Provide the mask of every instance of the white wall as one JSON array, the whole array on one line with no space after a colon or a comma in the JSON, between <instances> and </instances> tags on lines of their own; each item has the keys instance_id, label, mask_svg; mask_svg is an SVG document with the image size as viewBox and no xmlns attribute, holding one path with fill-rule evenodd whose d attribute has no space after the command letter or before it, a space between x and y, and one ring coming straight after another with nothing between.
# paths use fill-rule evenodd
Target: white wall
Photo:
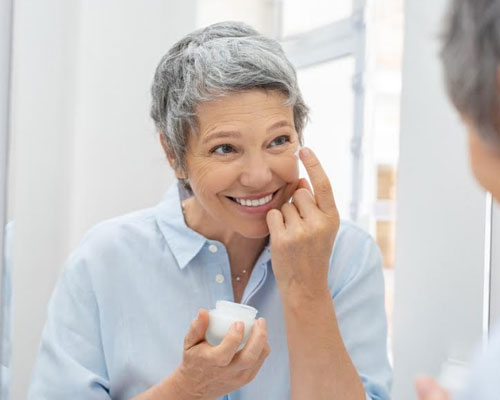
<instances>
[{"instance_id":1,"label":"white wall","mask_svg":"<svg viewBox=\"0 0 500 400\"><path fill-rule=\"evenodd\" d=\"M158 201L173 177L165 161L149 117L149 91L154 69L160 58L177 39L195 27L194 0L173 1L151 0L146 3L130 0L60 2L55 0L18 0L15 6L14 37L13 113L11 165L13 183L10 189L10 214L16 221L16 230L13 279L13 380L12 399L25 398L29 379L38 347L42 327L45 320L47 303L63 262L87 229L99 220L151 205Z\"/></svg>"},{"instance_id":2,"label":"white wall","mask_svg":"<svg viewBox=\"0 0 500 400\"><path fill-rule=\"evenodd\" d=\"M447 99L443 87L438 56L438 34L446 0L406 0L405 5L405 47L403 75L401 134L398 186L397 233L396 250L394 352L395 369L394 400L414 400L413 377L419 373L438 374L442 362L448 358L467 359L472 346L481 336L482 314L485 196L474 181L468 167L465 131Z\"/></svg>"},{"instance_id":3,"label":"white wall","mask_svg":"<svg viewBox=\"0 0 500 400\"><path fill-rule=\"evenodd\" d=\"M12 105L11 165L14 173L10 189L10 215L16 220L16 233L14 248L12 316L13 320L12 399L25 398L27 383L45 316L46 303L63 260L68 241L69 194L71 177L70 152L72 120L74 111L74 83L76 77L74 71L75 46L78 23L78 3L49 1L43 3L34 1L19 1L15 3Z\"/></svg>"},{"instance_id":4,"label":"white wall","mask_svg":"<svg viewBox=\"0 0 500 400\"><path fill-rule=\"evenodd\" d=\"M146 2L113 0L104 2L83 2L80 15L81 23L77 69L78 73L76 116L74 124L75 138L73 145L74 164L72 200L71 248L75 245L87 229L96 222L110 216L119 215L138 208L154 204L164 191L172 177L149 114L150 102L150 87L155 68L161 57L173 43L194 28L195 20L193 2L155 0Z\"/></svg>"}]
</instances>

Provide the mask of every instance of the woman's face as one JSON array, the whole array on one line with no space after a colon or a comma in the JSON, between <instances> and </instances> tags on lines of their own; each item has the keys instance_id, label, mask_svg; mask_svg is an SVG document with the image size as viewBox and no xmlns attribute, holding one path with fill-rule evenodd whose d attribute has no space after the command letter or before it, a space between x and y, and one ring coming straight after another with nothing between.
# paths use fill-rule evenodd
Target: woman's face
<instances>
[{"instance_id":1,"label":"woman's face","mask_svg":"<svg viewBox=\"0 0 500 400\"><path fill-rule=\"evenodd\" d=\"M477 180L486 190L491 192L493 197L500 203L500 148L493 148L485 144L481 139L472 124L464 117L468 130L469 154L471 167Z\"/></svg>"},{"instance_id":2,"label":"woman's face","mask_svg":"<svg viewBox=\"0 0 500 400\"><path fill-rule=\"evenodd\" d=\"M292 107L284 106L285 95L275 91L250 90L252 91L230 94L223 98L201 104L197 108L196 113L198 121L199 135L190 134L186 156L186 168L187 176L197 202L213 223L220 224L220 228L238 233L247 238L261 238L267 236L269 232L266 222L266 213L273 208L279 208L290 199L298 184L298 162L295 153L299 146L297 134L295 130Z\"/></svg>"}]
</instances>

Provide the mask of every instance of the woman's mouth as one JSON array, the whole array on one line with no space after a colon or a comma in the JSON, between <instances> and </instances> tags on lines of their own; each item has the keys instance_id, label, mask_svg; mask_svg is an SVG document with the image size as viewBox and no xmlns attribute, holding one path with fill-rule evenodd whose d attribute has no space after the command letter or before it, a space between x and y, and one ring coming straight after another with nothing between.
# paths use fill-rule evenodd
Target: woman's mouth
<instances>
[{"instance_id":1,"label":"woman's mouth","mask_svg":"<svg viewBox=\"0 0 500 400\"><path fill-rule=\"evenodd\" d=\"M260 214L265 213L271 209L274 205L275 201L272 201L277 198L276 194L280 191L276 190L275 192L266 194L259 195L258 197L254 196L248 197L233 197L227 196L228 199L237 204L238 209L246 213L256 214Z\"/></svg>"},{"instance_id":2,"label":"woman's mouth","mask_svg":"<svg viewBox=\"0 0 500 400\"><path fill-rule=\"evenodd\" d=\"M274 194L270 194L268 195L258 199L233 198L234 202L235 201L242 206L253 207L261 206L268 203L272 200Z\"/></svg>"}]
</instances>

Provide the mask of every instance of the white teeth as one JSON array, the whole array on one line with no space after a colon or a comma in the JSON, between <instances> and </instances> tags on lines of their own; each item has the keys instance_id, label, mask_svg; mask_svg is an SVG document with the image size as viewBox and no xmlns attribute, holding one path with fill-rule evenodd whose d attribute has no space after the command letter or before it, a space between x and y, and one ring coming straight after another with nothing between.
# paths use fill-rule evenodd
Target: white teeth
<instances>
[{"instance_id":1,"label":"white teeth","mask_svg":"<svg viewBox=\"0 0 500 400\"><path fill-rule=\"evenodd\" d=\"M234 200L240 204L244 206L251 207L255 207L263 205L271 201L273 196L272 194L269 195L264 197L260 199L253 200L245 199L241 199L235 198Z\"/></svg>"}]
</instances>

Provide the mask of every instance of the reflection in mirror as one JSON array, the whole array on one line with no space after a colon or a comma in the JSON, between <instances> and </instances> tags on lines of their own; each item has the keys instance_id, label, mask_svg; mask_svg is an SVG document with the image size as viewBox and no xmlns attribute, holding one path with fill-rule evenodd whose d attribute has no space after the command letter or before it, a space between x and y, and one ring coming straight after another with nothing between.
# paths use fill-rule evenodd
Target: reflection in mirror
<instances>
[{"instance_id":1,"label":"reflection in mirror","mask_svg":"<svg viewBox=\"0 0 500 400\"><path fill-rule=\"evenodd\" d=\"M220 20L243 20L271 38L280 39L294 61L305 102L311 106L311 124L304 129L305 144L317 152L333 184L342 218L355 220L341 224L337 237L340 250L349 242L355 256L363 255L357 240L344 240L347 231L356 232L353 221L376 238L383 257L366 257L376 271L382 262L385 280L390 352L393 273L398 272L398 288L395 398L414 397L413 377L423 368L435 373L443 365L462 361L481 332L487 334L499 292L498 248L492 248L491 298L488 294L488 277L470 271L470 265L484 265L484 197L466 168L465 135L457 135L461 128L442 87L434 41L446 0L407 1L404 114L400 133L399 108L403 10L401 0L308 1L274 0L200 0L133 2L115 1L103 2L15 1L13 59L9 62L10 30L11 2L4 0L0 6L0 73L1 169L6 165L9 66L13 64L9 155L9 190L5 197L5 171L0 169L0 210L5 211L4 198L8 198L7 214L0 217L1 261L2 398L25 399L32 374L41 383L40 370L60 380L60 371L43 367L50 354L61 356L62 343L85 354L73 374L64 368L64 375L81 378L102 395L117 398L138 394L163 379L182 360L183 338L199 307L212 308L217 299L252 301L266 321L269 334L271 356L264 343L261 354L269 360L255 384L239 389L250 398L261 397L262 380L272 376L276 398L288 397L279 391L288 387L286 362L285 317L280 314L270 269L260 268L272 256L256 250L268 244L240 245L236 255L218 234L222 224L195 218L196 204L184 185L178 189L150 115L150 83L160 56L185 34ZM346 366L369 369L354 349L361 333L369 333L368 358L376 366L365 375L366 390L386 396L385 387L367 384L378 373L380 383L389 381L383 331L383 302L368 302L378 309L365 318L338 300L336 311L347 342L337 341ZM272 183L290 183L288 173L295 173L297 137L280 121L280 135L265 143L266 154L253 162L243 180L247 187L268 177L269 160L286 156L286 166ZM266 104L260 116L273 109L287 122L287 115L274 95L264 98L254 95L231 97L228 103L212 103L196 114L207 126L222 108L225 117L251 103ZM155 219L149 214L128 212L153 208L161 211L154 233L170 232L170 241L138 240L120 241L120 233L136 233L127 218ZM351 299L373 293L381 301L381 275L370 280L372 293L345 272L331 279L343 297ZM192 187L207 198L238 169L211 163L204 186L194 179ZM252 191L262 198L246 198L247 192L223 186L227 207L261 207L272 193ZM225 142L212 146L214 157L237 157L240 146ZM191 232L189 244L198 243L202 261L183 249L180 232ZM395 176L399 177L398 255L395 258ZM253 252L252 267L233 271L230 264L239 266L247 251ZM361 264L351 258L344 263L336 256L333 261L350 271ZM120 263L103 244L119 244ZM292 330L295 335L316 319L310 318ZM166 326L165 317L177 312L176 323ZM164 278L172 265L177 281ZM352 315L360 318L354 329L347 322ZM141 295L153 298L152 305L140 303ZM367 240L370 255L378 254L371 240ZM123 228L94 238L111 226ZM139 260L129 255L142 244ZM167 255L152 251L159 242ZM47 321L43 344L40 349L41 329ZM198 324L207 324L207 315L202 312ZM122 389L121 383L133 381L136 386ZM125 264L135 274L120 274ZM52 313L46 313L53 292ZM12 303L8 286L12 272ZM359 381L353 380L353 389L360 391ZM146 272L153 263L158 273ZM497 213L492 232L498 232ZM15 218L16 240L12 240L13 224ZM264 224L252 227L260 234ZM293 391L311 388L305 383ZM176 249L178 258L166 257ZM13 335L8 331L12 313ZM301 254L286 263L291 267ZM180 179L186 171L176 168ZM351 367L346 375L356 378ZM14 351L9 357L10 337ZM284 272L274 280L283 282ZM362 135L353 135L358 125Z\"/></svg>"},{"instance_id":2,"label":"reflection in mirror","mask_svg":"<svg viewBox=\"0 0 500 400\"><path fill-rule=\"evenodd\" d=\"M113 340L105 345L107 358L140 353L138 337L152 337L148 327L157 323L156 313L140 315L131 311L140 305L132 290L127 291L131 304L126 301L108 314L101 298L94 300L85 296L88 281L96 277L83 274L66 281L61 269L64 264L68 268L90 240L86 232L100 222L155 205L176 180L163 151L153 123L149 118L151 80L160 57L175 41L197 28L225 19L246 21L273 38L287 37L294 28L297 35L349 16L352 11L351 2L343 2L349 6L325 20L311 20L311 25L294 27L284 20L291 16L288 2L250 1L200 1L156 2L144 5L118 1L104 4L85 2L31 4L20 0L15 9L15 43L12 107L11 185L9 189L9 213L17 218L13 279L14 347L11 398L25 398L38 353L42 329L48 318L47 309L54 287L63 287L86 298L89 310L96 300L105 326L114 324ZM354 117L353 58L348 56L298 70L299 85L312 111L312 122L304 131L305 143L316 151L337 192L341 216L349 219L349 205L352 199L351 146ZM381 110L368 104L364 135L366 148L364 196L360 201L359 225L376 237L384 253L384 260L391 260L393 238L389 234L389 246L383 247L378 222L382 217L375 212L379 164L389 164L394 172L396 155L378 154L374 145L380 139L397 149L392 142L398 119L379 118L380 113L397 114L398 79L396 57L381 63L367 63L366 92L357 95L369 98L382 97L387 107ZM256 285L260 282L256 272L243 269L232 279L229 269L222 263L202 278L214 292L203 301L193 295L202 288L179 284L176 289L184 289L174 302L182 313L175 332L160 338L177 358L170 363L181 359L180 342L199 307L212 308L217 298L250 300L250 292L225 290L245 278ZM148 310L164 305L157 315L162 315L169 308L161 302L161 291L155 284L158 276L144 274L143 291L157 295L158 304L142 308ZM373 7L367 14L367 27L376 30L394 23L387 14ZM105 283L104 297L118 293L126 277L116 275ZM207 246L207 256L223 257L222 242L201 229L195 231L218 242ZM165 377L155 372L126 395L134 395ZM272 343L271 359L286 354L283 342ZM269 330L274 332L281 318L267 320ZM262 317L273 315L264 307L257 307ZM381 360L378 372L383 375L387 370L387 364ZM93 257L102 250L93 248L84 256ZM400 51L397 40L387 53ZM375 58L376 48L367 46L367 52ZM135 264L144 267L148 262L146 256ZM98 383L113 392L107 380ZM189 215L192 203L186 201L185 212ZM119 264L113 261L105 266L109 270ZM387 355L382 351L376 355L383 361ZM390 208L384 215L392 222ZM115 232L107 235L117 240L119 235ZM391 93L383 92L390 82ZM211 181L213 186L220 184L220 179ZM83 316L77 326L86 325ZM384 314L381 307L373 316ZM79 341L79 331L72 340ZM143 251L151 257L153 251Z\"/></svg>"}]
</instances>

